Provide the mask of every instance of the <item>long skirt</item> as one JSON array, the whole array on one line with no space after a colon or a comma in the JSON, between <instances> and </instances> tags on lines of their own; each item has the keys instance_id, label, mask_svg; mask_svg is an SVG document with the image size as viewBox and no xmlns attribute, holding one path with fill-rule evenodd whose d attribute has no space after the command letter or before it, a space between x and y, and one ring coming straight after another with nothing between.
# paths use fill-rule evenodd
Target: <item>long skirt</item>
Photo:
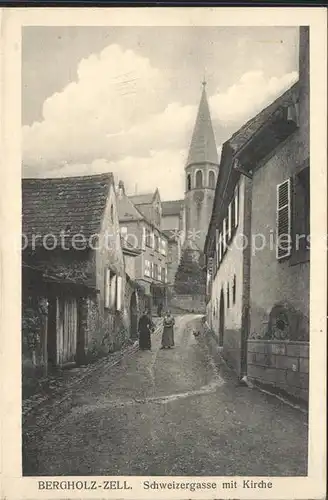
<instances>
[{"instance_id":1,"label":"long skirt","mask_svg":"<svg viewBox=\"0 0 328 500\"><path fill-rule=\"evenodd\" d=\"M148 329L146 330L142 330L139 334L139 348L145 350L151 349L151 335L149 330Z\"/></svg>"},{"instance_id":2,"label":"long skirt","mask_svg":"<svg viewBox=\"0 0 328 500\"><path fill-rule=\"evenodd\" d=\"M174 333L173 326L168 326L170 327L165 327L163 328L162 341L162 347L173 347L174 345Z\"/></svg>"}]
</instances>

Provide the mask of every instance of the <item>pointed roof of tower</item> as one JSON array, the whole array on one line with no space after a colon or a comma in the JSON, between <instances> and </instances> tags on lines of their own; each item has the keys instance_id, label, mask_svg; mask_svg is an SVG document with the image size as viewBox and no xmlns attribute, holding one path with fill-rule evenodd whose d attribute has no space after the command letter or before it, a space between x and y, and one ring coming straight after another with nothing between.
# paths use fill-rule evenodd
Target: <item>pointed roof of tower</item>
<instances>
[{"instance_id":1,"label":"pointed roof of tower","mask_svg":"<svg viewBox=\"0 0 328 500\"><path fill-rule=\"evenodd\" d=\"M218 165L218 156L210 112L206 92L206 81L202 82L203 88L195 125L190 145L186 166L196 163L204 163L208 162Z\"/></svg>"}]
</instances>

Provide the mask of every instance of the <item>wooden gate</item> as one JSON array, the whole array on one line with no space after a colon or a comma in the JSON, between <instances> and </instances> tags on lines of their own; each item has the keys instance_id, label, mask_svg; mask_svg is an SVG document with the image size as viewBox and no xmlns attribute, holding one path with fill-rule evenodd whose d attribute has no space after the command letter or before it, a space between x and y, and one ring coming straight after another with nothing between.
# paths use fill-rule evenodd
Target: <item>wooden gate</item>
<instances>
[{"instance_id":1,"label":"wooden gate","mask_svg":"<svg viewBox=\"0 0 328 500\"><path fill-rule=\"evenodd\" d=\"M57 364L60 366L67 363L76 361L77 341L78 319L78 313L77 300L74 298L61 298L57 297L57 352Z\"/></svg>"}]
</instances>

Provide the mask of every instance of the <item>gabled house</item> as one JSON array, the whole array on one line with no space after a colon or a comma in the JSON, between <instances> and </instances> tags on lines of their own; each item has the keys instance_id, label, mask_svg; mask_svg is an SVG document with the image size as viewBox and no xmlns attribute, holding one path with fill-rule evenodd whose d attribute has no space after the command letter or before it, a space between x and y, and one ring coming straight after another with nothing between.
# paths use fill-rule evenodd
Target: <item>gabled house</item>
<instances>
[{"instance_id":1,"label":"gabled house","mask_svg":"<svg viewBox=\"0 0 328 500\"><path fill-rule=\"evenodd\" d=\"M155 193L128 197L125 191L124 185L121 180L118 187L118 208L121 237L128 242L133 248L141 250L140 254L135 259L135 276L136 280L143 288L148 298L148 306L151 308L161 302L164 306L166 302L166 297L168 274L167 264L168 244L168 238L161 229L161 204L158 189ZM139 205L133 204L135 200Z\"/></svg>"},{"instance_id":2,"label":"gabled house","mask_svg":"<svg viewBox=\"0 0 328 500\"><path fill-rule=\"evenodd\" d=\"M133 203L149 222L159 229L161 228L162 206L160 196L158 189L156 189L154 193L148 193L137 195L129 196L130 201Z\"/></svg>"},{"instance_id":3,"label":"gabled house","mask_svg":"<svg viewBox=\"0 0 328 500\"><path fill-rule=\"evenodd\" d=\"M113 177L111 173L83 177L22 179L22 258L24 269L34 269L41 278L31 287L29 278L23 273L23 311L23 324L27 314L34 316L29 305L31 295L35 304L38 300L44 304L44 314L49 327L44 355L50 366L59 367L74 363L82 363L120 347L127 340L128 334L124 318L124 298L125 276L123 255L119 233L119 226ZM56 287L52 284L51 291L40 283L48 280L49 276L55 276ZM70 294L64 294L64 288L68 289Z\"/></svg>"}]
</instances>

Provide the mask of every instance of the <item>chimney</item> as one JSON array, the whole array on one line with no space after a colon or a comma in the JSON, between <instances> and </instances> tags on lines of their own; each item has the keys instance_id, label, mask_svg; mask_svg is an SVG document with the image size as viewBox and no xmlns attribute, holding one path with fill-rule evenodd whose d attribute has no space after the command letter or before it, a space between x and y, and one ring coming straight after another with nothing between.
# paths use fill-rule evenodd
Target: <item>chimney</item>
<instances>
[{"instance_id":1,"label":"chimney","mask_svg":"<svg viewBox=\"0 0 328 500\"><path fill-rule=\"evenodd\" d=\"M123 195L125 195L125 191L124 184L122 180L120 180L118 184L118 194L119 198L122 198Z\"/></svg>"}]
</instances>

